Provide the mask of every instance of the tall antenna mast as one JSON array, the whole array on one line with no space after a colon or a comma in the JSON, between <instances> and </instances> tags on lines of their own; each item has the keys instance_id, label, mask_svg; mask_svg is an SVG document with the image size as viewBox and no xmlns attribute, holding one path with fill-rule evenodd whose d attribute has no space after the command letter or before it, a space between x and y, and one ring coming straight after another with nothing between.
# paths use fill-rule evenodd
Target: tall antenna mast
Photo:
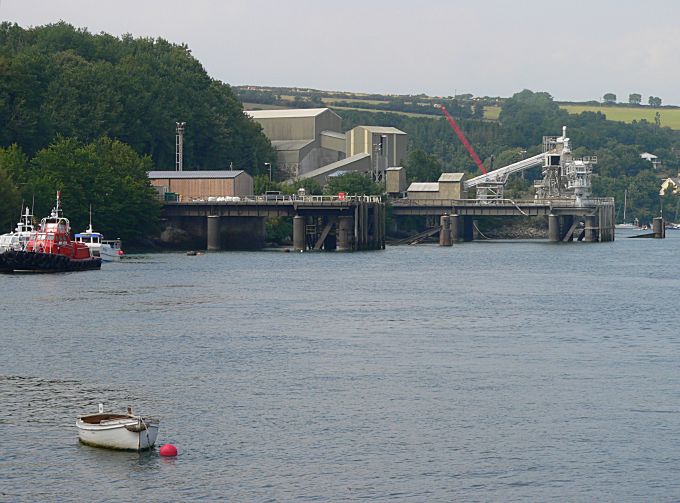
<instances>
[{"instance_id":1,"label":"tall antenna mast","mask_svg":"<svg viewBox=\"0 0 680 503\"><path fill-rule=\"evenodd\" d=\"M176 171L183 171L183 143L184 129L187 122L176 122Z\"/></svg>"}]
</instances>

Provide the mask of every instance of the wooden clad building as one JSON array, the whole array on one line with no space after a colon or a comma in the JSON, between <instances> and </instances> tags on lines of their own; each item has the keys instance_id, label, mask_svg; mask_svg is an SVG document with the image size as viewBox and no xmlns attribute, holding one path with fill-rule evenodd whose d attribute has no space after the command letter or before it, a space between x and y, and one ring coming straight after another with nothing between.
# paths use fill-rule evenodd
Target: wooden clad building
<instances>
[{"instance_id":1,"label":"wooden clad building","mask_svg":"<svg viewBox=\"0 0 680 503\"><path fill-rule=\"evenodd\" d=\"M182 198L197 198L252 195L254 190L253 185L253 178L243 170L203 170L201 171L150 171L148 175L151 185L157 188L162 193L170 192L177 194Z\"/></svg>"}]
</instances>

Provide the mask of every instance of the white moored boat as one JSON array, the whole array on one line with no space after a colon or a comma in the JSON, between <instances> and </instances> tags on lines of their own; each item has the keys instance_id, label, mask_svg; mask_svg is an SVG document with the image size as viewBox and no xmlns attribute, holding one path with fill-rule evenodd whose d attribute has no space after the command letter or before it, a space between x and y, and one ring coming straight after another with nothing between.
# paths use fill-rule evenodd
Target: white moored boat
<instances>
[{"instance_id":1,"label":"white moored boat","mask_svg":"<svg viewBox=\"0 0 680 503\"><path fill-rule=\"evenodd\" d=\"M28 207L26 207L25 213L21 215L21 219L17 224L16 229L12 232L4 234L0 236L0 253L7 251L23 251L32 234L34 231L34 227L32 223L32 219L33 215L31 215Z\"/></svg>"},{"instance_id":2,"label":"white moored boat","mask_svg":"<svg viewBox=\"0 0 680 503\"><path fill-rule=\"evenodd\" d=\"M141 451L153 447L157 438L159 426L159 419L145 417L134 415L128 406L128 414L116 414L103 412L103 404L99 405L99 413L87 415L78 416L76 422L79 438L82 443L93 446L112 449Z\"/></svg>"},{"instance_id":3,"label":"white moored boat","mask_svg":"<svg viewBox=\"0 0 680 503\"><path fill-rule=\"evenodd\" d=\"M75 234L75 241L85 244L90 249L93 256L100 257L104 261L120 261L124 254L122 247L121 239L111 240L104 240L102 234L94 231L91 222L88 228L85 232Z\"/></svg>"}]
</instances>

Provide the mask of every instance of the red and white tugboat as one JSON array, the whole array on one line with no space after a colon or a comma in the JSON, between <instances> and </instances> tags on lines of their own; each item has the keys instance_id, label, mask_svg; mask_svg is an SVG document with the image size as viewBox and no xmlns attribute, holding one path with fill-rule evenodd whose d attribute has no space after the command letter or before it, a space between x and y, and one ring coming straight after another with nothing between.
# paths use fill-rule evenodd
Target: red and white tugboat
<instances>
[{"instance_id":1,"label":"red and white tugboat","mask_svg":"<svg viewBox=\"0 0 680 503\"><path fill-rule=\"evenodd\" d=\"M5 267L13 271L40 271L49 272L74 271L101 268L101 258L92 256L90 250L85 244L72 241L70 235L70 223L68 219L63 217L60 205L60 194L58 191L56 206L52 211L50 216L42 219L38 229L31 236L23 250L15 251L8 251L3 254L5 261Z\"/></svg>"}]
</instances>

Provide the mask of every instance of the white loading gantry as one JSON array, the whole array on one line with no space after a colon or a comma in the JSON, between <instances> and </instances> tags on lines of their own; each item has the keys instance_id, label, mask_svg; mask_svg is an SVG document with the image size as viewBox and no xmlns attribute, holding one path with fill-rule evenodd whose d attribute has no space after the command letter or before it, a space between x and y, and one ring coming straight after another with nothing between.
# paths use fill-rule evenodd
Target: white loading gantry
<instances>
[{"instance_id":1,"label":"white loading gantry","mask_svg":"<svg viewBox=\"0 0 680 503\"><path fill-rule=\"evenodd\" d=\"M566 126L564 126L562 137L550 136L543 137L543 152L534 156L481 175L464 182L465 189L476 188L477 199L484 200L496 200L504 198L503 191L508 178L511 174L520 172L538 166L543 166L543 179L535 183L536 199L574 198L578 201L589 197L591 189L592 166L598 162L595 156L573 159L570 140L566 135Z\"/></svg>"}]
</instances>

